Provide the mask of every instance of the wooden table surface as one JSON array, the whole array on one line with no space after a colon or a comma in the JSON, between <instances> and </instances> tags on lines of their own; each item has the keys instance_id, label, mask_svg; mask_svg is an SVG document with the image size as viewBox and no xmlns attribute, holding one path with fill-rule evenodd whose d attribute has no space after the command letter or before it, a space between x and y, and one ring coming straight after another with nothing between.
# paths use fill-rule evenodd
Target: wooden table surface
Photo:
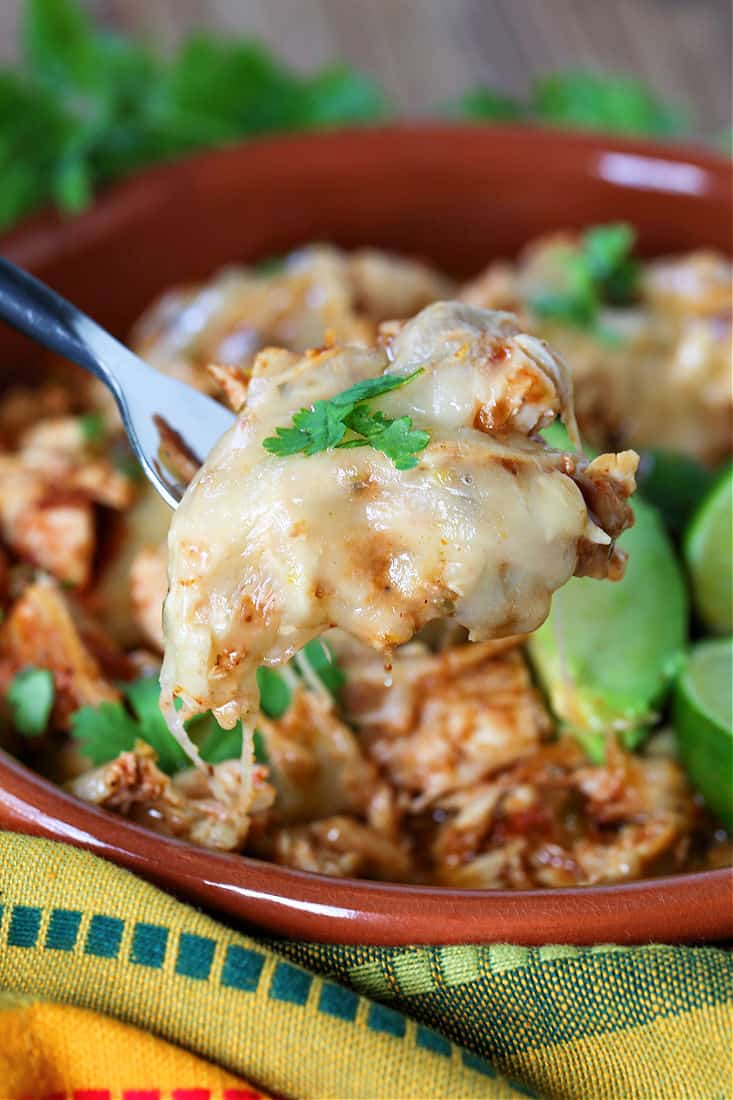
<instances>
[{"instance_id":1,"label":"wooden table surface","mask_svg":"<svg viewBox=\"0 0 733 1100\"><path fill-rule=\"evenodd\" d=\"M731 125L731 0L82 0L101 22L172 44L193 28L202 26L225 33L250 34L269 42L286 60L306 68L340 57L376 75L404 114L420 114L475 83L485 82L512 93L523 93L532 74L560 67L581 66L629 72L646 79L661 95L678 99L692 107L701 133L712 135ZM0 0L0 58L13 58L17 48L17 28L23 0Z\"/></svg>"}]
</instances>

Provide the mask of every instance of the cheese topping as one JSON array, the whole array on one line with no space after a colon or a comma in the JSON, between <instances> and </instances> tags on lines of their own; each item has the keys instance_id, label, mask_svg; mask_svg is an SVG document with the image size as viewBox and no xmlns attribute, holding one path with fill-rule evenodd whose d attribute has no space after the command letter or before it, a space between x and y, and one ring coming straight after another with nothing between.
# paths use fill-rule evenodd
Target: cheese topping
<instances>
[{"instance_id":1,"label":"cheese topping","mask_svg":"<svg viewBox=\"0 0 733 1100\"><path fill-rule=\"evenodd\" d=\"M183 719L211 708L222 725L229 728L241 717L250 729L258 709L257 667L286 662L309 640L335 625L388 656L432 619L455 618L475 641L532 631L547 617L551 597L584 560L593 559L592 575L619 574L621 558L612 541L633 520L625 499L632 490L636 455L604 456L590 467L581 456L551 450L534 434L560 414L576 439L569 372L541 341L519 331L514 316L450 302L433 304L404 325L385 324L379 347L336 346L298 356L282 350L264 350L256 359L246 401L238 421L220 441L192 483L174 517L169 536L169 588L164 615L166 647L162 676L162 703L180 736ZM431 437L415 468L399 471L387 456L371 448L333 449L310 455L274 456L263 449L263 440L289 424L296 410L333 397L356 382L386 373L408 376L420 367L421 375L373 402L387 417L407 416Z\"/></svg>"}]
</instances>

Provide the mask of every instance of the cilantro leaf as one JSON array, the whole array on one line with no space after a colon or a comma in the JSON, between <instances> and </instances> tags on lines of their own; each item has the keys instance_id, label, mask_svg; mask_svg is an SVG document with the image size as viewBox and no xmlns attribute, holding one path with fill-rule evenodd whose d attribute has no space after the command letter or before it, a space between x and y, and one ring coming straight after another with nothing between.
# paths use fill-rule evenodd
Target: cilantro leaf
<instances>
[{"instance_id":1,"label":"cilantro leaf","mask_svg":"<svg viewBox=\"0 0 733 1100\"><path fill-rule=\"evenodd\" d=\"M361 441L354 441L359 445L366 444L372 436L380 434L391 422L379 411L371 412L365 403L358 406L344 418L348 428L355 433L364 437Z\"/></svg>"},{"instance_id":2,"label":"cilantro leaf","mask_svg":"<svg viewBox=\"0 0 733 1100\"><path fill-rule=\"evenodd\" d=\"M292 694L288 685L282 676L274 669L262 666L257 671L257 682L260 693L260 706L265 715L273 719L278 719L286 712L290 705Z\"/></svg>"},{"instance_id":3,"label":"cilantro leaf","mask_svg":"<svg viewBox=\"0 0 733 1100\"><path fill-rule=\"evenodd\" d=\"M156 677L147 677L122 686L123 693L130 706L131 714L122 702L104 702L97 706L85 706L75 712L71 720L71 734L79 743L81 751L97 766L115 759L121 752L131 751L138 740L146 741L156 753L158 765L168 775L191 765L187 755L170 732L159 707L159 686Z\"/></svg>"},{"instance_id":4,"label":"cilantro leaf","mask_svg":"<svg viewBox=\"0 0 733 1100\"><path fill-rule=\"evenodd\" d=\"M97 411L93 411L79 416L79 424L83 439L87 444L94 445L103 442L105 434L105 427L104 418L101 412Z\"/></svg>"},{"instance_id":5,"label":"cilantro leaf","mask_svg":"<svg viewBox=\"0 0 733 1100\"><path fill-rule=\"evenodd\" d=\"M243 736L241 722L237 722L235 726L229 730L222 729L210 713L205 716L206 726L206 732L200 740L200 753L204 761L213 765L240 758L242 750L242 742ZM255 729L252 736L255 762L259 764L265 764L269 762L265 747L264 738L260 730Z\"/></svg>"},{"instance_id":6,"label":"cilantro leaf","mask_svg":"<svg viewBox=\"0 0 733 1100\"><path fill-rule=\"evenodd\" d=\"M556 260L556 272L558 285L547 291L535 294L529 301L529 306L539 318L553 318L578 326L592 329L597 337L607 343L616 343L616 337L599 324L600 309L606 304L623 305L632 300L637 290L640 267L632 252L636 240L634 230L627 223L611 223L592 227L582 235L578 248L558 248Z\"/></svg>"},{"instance_id":7,"label":"cilantro leaf","mask_svg":"<svg viewBox=\"0 0 733 1100\"><path fill-rule=\"evenodd\" d=\"M293 416L293 424L308 437L303 451L307 456L336 446L344 436L346 429L344 418L351 407L347 405L340 406L335 402L317 400L311 409L302 409Z\"/></svg>"},{"instance_id":8,"label":"cilantro leaf","mask_svg":"<svg viewBox=\"0 0 733 1100\"><path fill-rule=\"evenodd\" d=\"M312 669L330 693L337 698L346 681L345 674L337 662L332 650L326 641L321 638L315 638L306 644L303 651Z\"/></svg>"},{"instance_id":9,"label":"cilantro leaf","mask_svg":"<svg viewBox=\"0 0 733 1100\"><path fill-rule=\"evenodd\" d=\"M448 105L448 113L477 121L506 122L528 121L546 125L650 136L663 138L683 134L690 130L690 117L679 106L662 101L641 81L624 75L576 70L565 70L551 73L534 81L526 100L522 101L485 86L478 86L466 92L456 101Z\"/></svg>"},{"instance_id":10,"label":"cilantro leaf","mask_svg":"<svg viewBox=\"0 0 733 1100\"><path fill-rule=\"evenodd\" d=\"M17 732L29 737L40 736L46 729L55 698L55 687L53 677L49 670L32 667L28 667L18 672L7 689L6 699L13 727Z\"/></svg>"},{"instance_id":11,"label":"cilantro leaf","mask_svg":"<svg viewBox=\"0 0 733 1100\"><path fill-rule=\"evenodd\" d=\"M676 106L663 103L640 81L632 77L577 70L555 72L534 82L530 96L530 111L539 121L552 125L584 128L620 133L666 137L684 133L689 127L689 121L685 113Z\"/></svg>"},{"instance_id":12,"label":"cilantro leaf","mask_svg":"<svg viewBox=\"0 0 733 1100\"><path fill-rule=\"evenodd\" d=\"M448 113L478 121L511 122L525 120L528 113L528 107L519 100L484 86L478 86L467 91L455 102L447 106Z\"/></svg>"},{"instance_id":13,"label":"cilantro leaf","mask_svg":"<svg viewBox=\"0 0 733 1100\"><path fill-rule=\"evenodd\" d=\"M428 445L430 438L428 433L412 429L412 419L406 416L390 420L380 410L371 411L367 402L405 385L422 372L420 368L407 376L387 375L360 381L328 400L318 400L308 409L302 409L292 417L294 428L278 427L275 435L263 440L264 449L278 457L300 453L311 455L332 448L347 448L370 446L388 456L399 470L412 469L417 463L416 455ZM345 438L348 429L352 436Z\"/></svg>"},{"instance_id":14,"label":"cilantro leaf","mask_svg":"<svg viewBox=\"0 0 733 1100\"><path fill-rule=\"evenodd\" d=\"M104 764L116 758L120 753L133 750L136 740L141 738L140 727L120 702L105 701L96 706L87 705L76 711L71 718L71 735L78 743L81 753L95 765Z\"/></svg>"},{"instance_id":15,"label":"cilantro leaf","mask_svg":"<svg viewBox=\"0 0 733 1100\"><path fill-rule=\"evenodd\" d=\"M309 443L310 437L307 431L301 429L277 427L275 436L266 438L263 442L264 449L277 456L286 456L304 452Z\"/></svg>"},{"instance_id":16,"label":"cilantro leaf","mask_svg":"<svg viewBox=\"0 0 733 1100\"><path fill-rule=\"evenodd\" d=\"M104 702L96 706L85 706L75 712L71 720L71 733L83 754L95 765L102 765L115 759L120 753L133 750L136 742L144 741L155 751L159 768L170 775L191 766L191 761L170 732L159 707L159 682L154 676L121 685L125 701ZM198 747L203 760L213 764L240 757L242 745L242 727L239 721L231 731L222 729L212 714L208 711L187 721L186 728ZM270 718L279 719L290 706L292 693L285 679L276 670L263 667L256 672L261 695L261 710ZM306 646L312 667L327 688L335 695L345 679L328 648L317 641ZM253 735L255 759L258 763L268 763L262 732L256 730ZM41 673L50 677L44 670L26 670ZM46 726L47 716L39 732Z\"/></svg>"},{"instance_id":17,"label":"cilantro leaf","mask_svg":"<svg viewBox=\"0 0 733 1100\"><path fill-rule=\"evenodd\" d=\"M373 448L383 453L392 460L398 470L407 470L415 467L418 462L417 454L427 446L430 440L429 434L424 431L412 429L412 421L407 415L387 422L387 426L368 435L365 442Z\"/></svg>"},{"instance_id":18,"label":"cilantro leaf","mask_svg":"<svg viewBox=\"0 0 733 1100\"><path fill-rule=\"evenodd\" d=\"M280 62L264 47L253 41L194 34L174 55L163 57L135 39L97 29L85 6L74 0L26 0L22 36L23 72L0 71L0 230L49 201L70 212L88 206L98 185L148 165L201 148L222 145L252 135L375 120L390 114L390 104L374 80L345 66L336 64L306 76Z\"/></svg>"},{"instance_id":19,"label":"cilantro leaf","mask_svg":"<svg viewBox=\"0 0 733 1100\"><path fill-rule=\"evenodd\" d=\"M130 713L121 702L104 702L99 705L80 708L72 717L71 731L83 754L97 766L115 760L120 753L133 750L137 741L144 741L155 751L159 768L169 776L191 766L191 761L170 732L159 708L159 686L156 678L144 678L122 687L134 714ZM223 730L210 712L190 719L185 725L193 738L199 745L202 758L208 763L215 764L240 757L242 745L242 728L240 722L231 730ZM259 763L267 763L262 736L257 731L254 736L255 758Z\"/></svg>"},{"instance_id":20,"label":"cilantro leaf","mask_svg":"<svg viewBox=\"0 0 733 1100\"><path fill-rule=\"evenodd\" d=\"M423 368L419 368L406 376L391 374L384 374L375 378L364 379L352 385L329 401L339 407L343 407L374 399L386 393L402 387L424 372Z\"/></svg>"},{"instance_id":21,"label":"cilantro leaf","mask_svg":"<svg viewBox=\"0 0 733 1100\"><path fill-rule=\"evenodd\" d=\"M592 227L584 233L582 240L582 252L589 275L604 298L611 303L624 304L632 298L637 288L641 267L632 254L636 239L636 233L628 223L612 223Z\"/></svg>"},{"instance_id":22,"label":"cilantro leaf","mask_svg":"<svg viewBox=\"0 0 733 1100\"><path fill-rule=\"evenodd\" d=\"M147 742L156 752L158 764L162 771L170 774L189 766L191 762L184 750L170 732L159 706L160 687L157 677L146 677L122 686L123 694L129 703L138 723L138 737Z\"/></svg>"},{"instance_id":23,"label":"cilantro leaf","mask_svg":"<svg viewBox=\"0 0 733 1100\"><path fill-rule=\"evenodd\" d=\"M629 752L633 752L642 745L647 738L649 733L649 728L640 727L622 730L619 735L619 740L622 746Z\"/></svg>"}]
</instances>

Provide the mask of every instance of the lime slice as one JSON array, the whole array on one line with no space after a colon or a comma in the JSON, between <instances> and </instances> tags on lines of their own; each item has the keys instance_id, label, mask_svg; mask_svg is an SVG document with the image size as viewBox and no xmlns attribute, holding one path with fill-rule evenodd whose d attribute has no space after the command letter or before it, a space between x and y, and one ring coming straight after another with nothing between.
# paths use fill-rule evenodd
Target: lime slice
<instances>
[{"instance_id":1,"label":"lime slice","mask_svg":"<svg viewBox=\"0 0 733 1100\"><path fill-rule=\"evenodd\" d=\"M733 829L733 637L702 642L692 650L686 666L677 682L673 714L681 759L693 784L703 796L707 804L728 829Z\"/></svg>"},{"instance_id":2,"label":"lime slice","mask_svg":"<svg viewBox=\"0 0 733 1100\"><path fill-rule=\"evenodd\" d=\"M724 634L733 630L733 463L702 501L685 535L684 552L692 582L695 606L705 625L713 632Z\"/></svg>"}]
</instances>

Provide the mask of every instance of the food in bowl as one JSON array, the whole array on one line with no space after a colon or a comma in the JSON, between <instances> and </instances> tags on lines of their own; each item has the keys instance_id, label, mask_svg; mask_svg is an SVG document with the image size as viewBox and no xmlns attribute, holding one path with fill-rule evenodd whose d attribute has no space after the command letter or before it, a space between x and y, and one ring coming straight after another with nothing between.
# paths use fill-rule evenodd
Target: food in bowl
<instances>
[{"instance_id":1,"label":"food in bowl","mask_svg":"<svg viewBox=\"0 0 733 1100\"><path fill-rule=\"evenodd\" d=\"M114 414L95 388L49 380L40 391L9 393L0 411L4 447L0 518L6 551L5 620L0 631L8 747L82 798L203 846L248 852L286 865L328 873L463 886L519 888L612 882L731 861L727 837L691 789L660 715L687 637L684 595L669 541L651 516L638 526L657 560L661 551L671 560L666 604L673 621L645 655L647 682L636 687L632 705L598 689L598 668L577 677L562 653L563 625L551 620L529 639L515 632L539 625L548 600L545 592L534 615L523 591L512 627L504 607L491 622L514 636L475 642L444 616L416 617L406 632L376 640L395 647L390 667L366 645L380 633L352 629L358 598L342 590L343 624L351 628L310 640L285 666L252 668L248 706L226 709L237 696L228 655L187 698L172 675L168 694L183 694L187 733L208 768L196 768L167 729L158 706L162 606L166 591L165 508L130 470ZM316 246L261 270L224 273L208 285L167 295L137 326L136 348L156 365L245 408L269 370L275 388L302 374L315 382L308 399L297 386L265 428L275 439L301 405L348 388L362 369L371 378L402 362L399 341L429 342L438 366L384 396L377 411L416 419L408 430L435 432L438 421L418 424L418 407L431 380L451 376L443 358L446 328L498 325L504 343L550 323L572 340L584 339L619 357L622 336L606 332L616 311L641 313L655 332L667 322L648 320L643 280L618 234L567 244L587 302L551 319L533 294L504 303L487 295L476 306L430 306L445 297L476 302L477 284L462 289L425 265L372 252L350 254ZM557 379L535 365L534 382L544 382L538 408L527 396L508 409L522 424L522 460L540 483L546 456L558 455L560 494L575 504L573 536L564 548L565 574L554 570L548 593L575 571L588 519L586 497L571 479L598 478L593 508L607 570L615 560L607 552L627 520L628 471L609 461L584 461L563 446L550 449L534 436L567 403ZM253 548L227 509L212 504L203 528L206 538L220 521L240 585ZM720 308L690 359L703 377L714 377L731 326ZM261 700L248 791L242 790L240 710L251 710L252 674ZM589 415L580 426L600 444L635 443L633 422L615 413L606 421ZM288 459L319 491L344 473L333 454ZM265 482L246 488L271 536L286 493L268 502ZM411 523L411 494L396 497L413 554L436 533ZM678 448L699 455L698 408L687 408ZM395 475L390 455L369 449L378 495ZM722 422L730 415L729 395L711 384L704 392ZM452 478L468 472L449 465L443 470L440 513L450 512ZM650 370L671 370L675 340L667 333ZM563 598L579 584L622 593L624 584L576 578L560 591ZM620 519L604 525L601 506L619 486ZM676 303L668 329L681 332L696 310ZM521 326L483 311L506 303L521 311ZM549 520L535 507L525 518L532 539ZM173 624L196 624L197 605L168 614ZM231 589L211 604L231 627ZM197 500L204 474L174 523L185 533L188 502ZM383 566L398 567L389 525ZM721 436L704 458L718 458L727 448ZM500 450L487 421L482 446ZM565 627L570 651L576 632L572 614ZM582 371L577 380L578 408L584 409ZM265 538L258 563L271 568ZM528 335L521 355L542 345ZM342 545L340 530L331 535L335 553ZM173 578L192 579L174 563ZM695 268L696 259L664 262ZM355 561L342 574L351 584ZM400 607L389 594L383 607Z\"/></svg>"}]
</instances>

